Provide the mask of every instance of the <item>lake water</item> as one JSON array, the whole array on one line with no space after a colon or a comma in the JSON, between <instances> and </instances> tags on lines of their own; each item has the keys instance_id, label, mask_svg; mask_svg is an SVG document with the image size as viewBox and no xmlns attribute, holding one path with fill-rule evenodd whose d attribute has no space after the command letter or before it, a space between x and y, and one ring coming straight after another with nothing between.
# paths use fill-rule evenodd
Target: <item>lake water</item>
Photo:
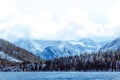
<instances>
[{"instance_id":1,"label":"lake water","mask_svg":"<svg viewBox=\"0 0 120 80\"><path fill-rule=\"evenodd\" d=\"M0 72L0 80L120 80L120 72Z\"/></svg>"}]
</instances>

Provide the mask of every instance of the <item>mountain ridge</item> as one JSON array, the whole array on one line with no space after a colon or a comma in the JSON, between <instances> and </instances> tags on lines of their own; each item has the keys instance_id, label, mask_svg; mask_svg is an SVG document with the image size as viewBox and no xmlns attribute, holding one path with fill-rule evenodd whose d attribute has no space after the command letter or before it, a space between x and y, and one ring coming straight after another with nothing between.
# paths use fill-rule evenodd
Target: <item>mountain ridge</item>
<instances>
[{"instance_id":1,"label":"mountain ridge","mask_svg":"<svg viewBox=\"0 0 120 80\"><path fill-rule=\"evenodd\" d=\"M92 40L87 38L84 38L79 40L73 41L75 40L66 41L62 41L54 40L56 41L52 40L27 40L21 39L19 42L19 40L16 42L14 44L27 50L33 53L38 56L39 56L44 59L48 59L47 58L49 54L51 57L51 58L50 59L63 56L67 55L65 56L72 55L79 55L79 54L87 52L87 53L90 52L90 53L93 52L97 52L101 46L100 44ZM51 55L52 54L54 54L54 55L51 56ZM48 49L50 50L45 50ZM45 55L47 56L42 56ZM47 53L48 55L46 55Z\"/></svg>"},{"instance_id":2,"label":"mountain ridge","mask_svg":"<svg viewBox=\"0 0 120 80\"><path fill-rule=\"evenodd\" d=\"M120 49L120 37L118 37L113 40L109 42L105 45L102 47L101 47L99 51L103 51L104 52L108 50L113 50L114 51L118 49Z\"/></svg>"}]
</instances>

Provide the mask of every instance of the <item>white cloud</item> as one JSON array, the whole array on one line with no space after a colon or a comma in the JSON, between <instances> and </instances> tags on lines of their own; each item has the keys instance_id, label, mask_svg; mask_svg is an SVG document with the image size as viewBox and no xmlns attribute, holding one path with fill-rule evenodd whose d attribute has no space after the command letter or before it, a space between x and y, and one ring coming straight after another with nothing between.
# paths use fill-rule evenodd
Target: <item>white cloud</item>
<instances>
[{"instance_id":1,"label":"white cloud","mask_svg":"<svg viewBox=\"0 0 120 80\"><path fill-rule=\"evenodd\" d=\"M120 16L119 8L120 3L119 0L116 2L118 0L105 0L107 1L101 0L97 0L99 1L93 0L65 0L60 0L59 2L55 0L50 1L48 0L10 0L2 0L4 1L0 1L0 37L11 40L13 40L21 38L28 38L47 39L59 39L63 40L72 39L78 39L82 37L86 37L96 39L98 38L102 40L103 37L109 38L113 38L119 36Z\"/></svg>"},{"instance_id":2,"label":"white cloud","mask_svg":"<svg viewBox=\"0 0 120 80\"><path fill-rule=\"evenodd\" d=\"M11 16L15 14L17 10L16 7L16 1L14 0L0 0L0 20L2 17L2 19L6 17L11 15Z\"/></svg>"}]
</instances>

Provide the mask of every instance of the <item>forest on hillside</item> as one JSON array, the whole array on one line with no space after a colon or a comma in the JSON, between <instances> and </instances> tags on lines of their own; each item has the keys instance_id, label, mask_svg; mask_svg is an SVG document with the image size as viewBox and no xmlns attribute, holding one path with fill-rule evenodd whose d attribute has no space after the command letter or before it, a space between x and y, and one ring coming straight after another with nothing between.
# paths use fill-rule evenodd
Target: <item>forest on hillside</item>
<instances>
[{"instance_id":1,"label":"forest on hillside","mask_svg":"<svg viewBox=\"0 0 120 80\"><path fill-rule=\"evenodd\" d=\"M55 59L46 61L46 65L44 69L42 70L55 71L53 70L58 71L120 71L120 50L116 50L118 51L110 51L102 52L87 54L86 53L84 54L73 56L66 57L62 57L58 59Z\"/></svg>"},{"instance_id":2,"label":"forest on hillside","mask_svg":"<svg viewBox=\"0 0 120 80\"><path fill-rule=\"evenodd\" d=\"M78 55L65 57L56 58L51 60L42 60L41 63L36 63L38 62L32 63L28 61L24 62L26 61L19 63L15 63L1 59L0 60L0 71L10 71L6 69L9 67L10 70L10 67L15 67L13 68L17 71L120 71L120 50L116 50L118 51L109 51L103 52L93 53L89 53L91 54L86 53ZM17 70L16 68L17 66Z\"/></svg>"}]
</instances>

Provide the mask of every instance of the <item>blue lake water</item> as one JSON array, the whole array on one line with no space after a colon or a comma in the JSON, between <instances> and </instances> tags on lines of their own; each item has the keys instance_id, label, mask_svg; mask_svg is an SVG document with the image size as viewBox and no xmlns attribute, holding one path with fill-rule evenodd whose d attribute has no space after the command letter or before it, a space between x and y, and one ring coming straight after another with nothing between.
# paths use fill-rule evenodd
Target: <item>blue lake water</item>
<instances>
[{"instance_id":1,"label":"blue lake water","mask_svg":"<svg viewBox=\"0 0 120 80\"><path fill-rule=\"evenodd\" d=\"M0 72L0 80L120 80L120 72Z\"/></svg>"}]
</instances>

